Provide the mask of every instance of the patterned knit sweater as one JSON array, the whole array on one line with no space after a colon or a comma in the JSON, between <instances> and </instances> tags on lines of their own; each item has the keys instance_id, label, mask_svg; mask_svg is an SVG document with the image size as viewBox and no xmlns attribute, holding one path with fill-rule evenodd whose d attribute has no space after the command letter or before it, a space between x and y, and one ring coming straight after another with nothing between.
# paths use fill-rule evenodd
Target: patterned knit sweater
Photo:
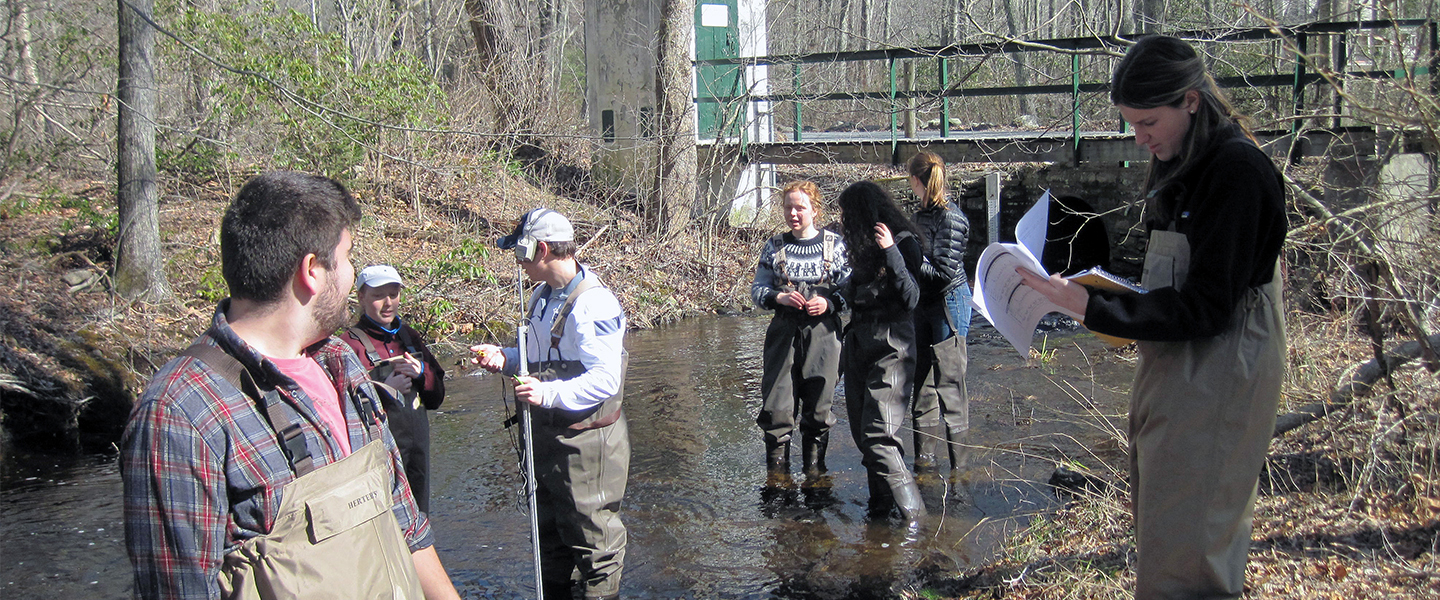
<instances>
[{"instance_id":1,"label":"patterned knit sweater","mask_svg":"<svg viewBox=\"0 0 1440 600\"><path fill-rule=\"evenodd\" d=\"M826 297L836 314L845 310L845 301L838 292L840 284L851 275L845 245L840 235L823 229L820 234L804 240L797 240L790 231L771 238L762 248L751 291L754 302L761 308L788 311L796 311L790 307L779 305L775 300L780 292L798 289L804 289ZM825 251L827 237L830 248L829 257Z\"/></svg>"}]
</instances>

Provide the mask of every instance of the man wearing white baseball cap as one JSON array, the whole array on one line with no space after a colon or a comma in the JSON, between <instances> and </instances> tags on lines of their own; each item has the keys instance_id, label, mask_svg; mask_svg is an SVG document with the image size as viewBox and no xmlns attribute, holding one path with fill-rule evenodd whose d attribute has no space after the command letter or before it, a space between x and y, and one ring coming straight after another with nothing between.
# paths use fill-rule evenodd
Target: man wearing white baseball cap
<instances>
[{"instance_id":1,"label":"man wearing white baseball cap","mask_svg":"<svg viewBox=\"0 0 1440 600\"><path fill-rule=\"evenodd\" d=\"M389 385L400 393L400 401L384 405L390 430L397 443L405 473L421 512L429 513L429 458L430 436L427 410L436 410L441 406L445 395L443 368L428 348L420 334L401 320L398 311L402 281L395 268L388 265L372 265L360 271L355 284L357 297L362 313L355 324L340 336L357 354L372 380Z\"/></svg>"},{"instance_id":2,"label":"man wearing white baseball cap","mask_svg":"<svg viewBox=\"0 0 1440 600\"><path fill-rule=\"evenodd\" d=\"M530 377L520 378L515 389L517 399L531 404L544 598L566 600L573 598L571 575L578 568L586 599L618 597L627 535L619 513L627 482L630 452L627 422L621 408L627 357L624 347L625 317L618 299L589 269L577 261L573 227L562 214L541 207L527 213L512 233L496 242L500 249L512 249L527 278L540 283L529 299L527 317L529 324L526 348ZM517 375L520 357L517 348L481 344L472 347L475 362L493 372Z\"/></svg>"}]
</instances>

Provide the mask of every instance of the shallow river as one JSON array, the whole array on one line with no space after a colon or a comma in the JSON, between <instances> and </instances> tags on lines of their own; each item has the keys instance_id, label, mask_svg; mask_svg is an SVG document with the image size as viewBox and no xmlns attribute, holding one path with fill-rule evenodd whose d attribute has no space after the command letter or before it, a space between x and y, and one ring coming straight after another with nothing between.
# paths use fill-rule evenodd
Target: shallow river
<instances>
[{"instance_id":1,"label":"shallow river","mask_svg":"<svg viewBox=\"0 0 1440 600\"><path fill-rule=\"evenodd\" d=\"M790 488L766 491L762 441L753 419L759 408L760 345L768 318L708 317L629 335L630 365L625 401L634 455L622 517L630 530L623 596L631 598L761 599L887 598L918 585L917 573L962 570L982 564L1004 536L1055 504L1045 481L1057 463L1119 452L1123 412L1132 366L1088 335L1050 336L1041 357L1024 361L987 326L971 330L969 387L972 403L972 466L952 482L933 477L921 482L931 515L919 537L867 519L865 474L845 420L842 399L827 461L835 485L828 494ZM432 516L440 554L464 598L533 598L533 565L514 437L500 425L507 414L498 379L454 365L444 409L432 415ZM62 457L9 452L0 472L0 598L129 598L132 579L123 546L119 476L113 456Z\"/></svg>"}]
</instances>

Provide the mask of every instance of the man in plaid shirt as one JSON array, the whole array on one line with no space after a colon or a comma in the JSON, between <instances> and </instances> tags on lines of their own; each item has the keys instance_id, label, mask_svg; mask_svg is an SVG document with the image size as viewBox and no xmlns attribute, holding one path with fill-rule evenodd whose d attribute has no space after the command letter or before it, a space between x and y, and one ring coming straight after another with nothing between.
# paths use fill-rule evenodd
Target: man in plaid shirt
<instances>
[{"instance_id":1,"label":"man in plaid shirt","mask_svg":"<svg viewBox=\"0 0 1440 600\"><path fill-rule=\"evenodd\" d=\"M268 399L279 398L287 408L266 413L272 403L243 392L221 374L215 360L184 354L166 364L154 377L133 410L121 444L127 549L134 567L136 595L142 598L217 598L240 593L246 585L265 587L265 576L236 570L255 550L255 540L273 535L278 515L306 513L308 502L294 509L303 482L327 472L333 476L345 457L377 457L379 500L373 492L361 497L385 523L398 523L401 564L386 565L429 598L459 598L434 549L428 518L417 509L373 387L353 350L330 333L348 321L347 297L355 274L349 259L351 231L360 218L360 207L342 185L328 178L284 172L263 174L246 183L228 209L221 227L222 267L232 297L219 303L210 328L196 343L217 348L237 360ZM369 550L362 545L341 552L323 551L323 559L342 565ZM289 590L303 590L306 584L327 589L350 577L312 577ZM294 456L301 439L315 470L297 468ZM263 598L314 594L270 591ZM405 596L399 583L387 588ZM286 505L284 492L297 494Z\"/></svg>"}]
</instances>

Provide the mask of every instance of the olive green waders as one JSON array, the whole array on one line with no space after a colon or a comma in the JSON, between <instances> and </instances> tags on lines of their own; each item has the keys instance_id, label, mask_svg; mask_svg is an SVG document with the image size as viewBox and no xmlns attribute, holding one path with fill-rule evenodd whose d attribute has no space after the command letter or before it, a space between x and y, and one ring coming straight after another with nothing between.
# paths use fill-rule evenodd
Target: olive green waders
<instances>
[{"instance_id":1,"label":"olive green waders","mask_svg":"<svg viewBox=\"0 0 1440 600\"><path fill-rule=\"evenodd\" d=\"M226 599L258 600L281 599L325 600L382 599L423 599L423 594L410 552L391 507L394 470L389 453L382 441L375 440L341 460L318 468L286 484L271 533L245 541L241 546L225 555L219 583Z\"/></svg>"},{"instance_id":2,"label":"olive green waders","mask_svg":"<svg viewBox=\"0 0 1440 600\"><path fill-rule=\"evenodd\" d=\"M578 569L586 598L599 598L617 595L622 576L628 532L619 516L627 482L630 453L627 421L621 411L614 422L598 428L579 429L553 424L544 417L549 413L561 412L554 409L535 409L537 418L534 426L538 512L541 544L542 576L547 590L568 590L573 572ZM552 599L569 599L568 592Z\"/></svg>"},{"instance_id":3,"label":"olive green waders","mask_svg":"<svg viewBox=\"0 0 1440 600\"><path fill-rule=\"evenodd\" d=\"M1131 443L1131 490L1137 541L1136 598L1238 598L1242 594L1257 482L1273 432L1285 362L1285 336L1278 268L1270 283L1249 290L1238 305L1228 327L1215 337L1183 342L1139 342L1139 362L1132 392L1129 432ZM1190 253L1185 237L1175 232L1153 231L1145 269L1145 287L1153 289L1185 281Z\"/></svg>"},{"instance_id":4,"label":"olive green waders","mask_svg":"<svg viewBox=\"0 0 1440 600\"><path fill-rule=\"evenodd\" d=\"M836 421L832 408L835 387L839 372L841 348L839 318L833 311L817 317L777 312L767 329L763 348L762 405L756 420L763 433L767 454L767 470L771 473L788 473L788 450L797 422L802 435L804 467L807 476L818 476L825 471L824 459L829 431Z\"/></svg>"}]
</instances>

